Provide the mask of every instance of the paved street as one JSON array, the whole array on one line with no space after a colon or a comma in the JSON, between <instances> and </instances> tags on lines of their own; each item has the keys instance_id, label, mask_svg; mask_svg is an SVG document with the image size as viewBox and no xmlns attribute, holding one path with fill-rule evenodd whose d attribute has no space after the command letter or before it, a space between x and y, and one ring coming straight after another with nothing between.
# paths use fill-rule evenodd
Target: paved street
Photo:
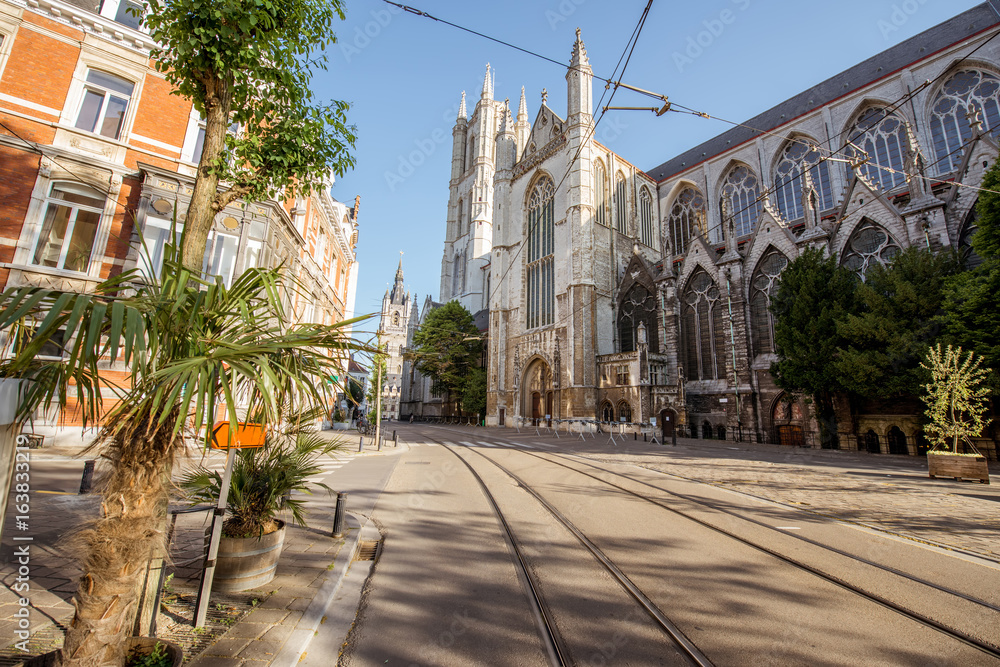
<instances>
[{"instance_id":1,"label":"paved street","mask_svg":"<svg viewBox=\"0 0 1000 667\"><path fill-rule=\"evenodd\" d=\"M340 663L344 665L409 664L546 664L547 652L526 597L524 583L489 503L458 454L476 469L504 514L552 619L551 623L575 664L687 664L687 659L587 551L525 488L534 488L607 556L714 664L746 664L748 658L773 664L999 664L997 658L927 626L928 618L994 648L1000 641L1000 533L995 508L1000 496L991 486L927 479L923 460L685 440L677 449L628 440L616 447L598 439L578 440L476 427L401 427L401 437L414 445L402 458L373 515L386 540ZM307 654L306 665L323 665L342 640L320 633ZM627 490L684 513L683 517L628 494ZM484 456L520 477L516 482ZM818 569L820 576L795 564Z\"/></svg>"},{"instance_id":2,"label":"paved street","mask_svg":"<svg viewBox=\"0 0 1000 667\"><path fill-rule=\"evenodd\" d=\"M304 667L329 665L338 654L342 665L542 665L550 662L538 615L525 591L531 579L557 640L575 664L688 664L688 657L572 532L577 529L713 664L745 664L748 656L774 664L999 664L993 656L927 626L926 618L990 646L1000 643L1000 493L995 486L927 479L923 459L688 440L674 447L629 440L618 442L499 429L393 424L400 434L401 448L325 460L317 479L349 494L348 510L362 522L371 517L366 539L384 538L382 551L371 572L327 536L331 507L327 497L312 497L312 528L291 534L277 579L256 595L264 604L198 650L198 667L293 664L300 649ZM47 491L33 496L33 525L37 530L32 566L34 623L67 621L78 571L63 536L94 513L93 498L76 496L82 462L44 451L33 462L34 480ZM196 583L203 518L184 517L175 536L174 588L183 591ZM3 542L2 636L13 633L11 532ZM505 538L491 503L465 462L477 472L513 532ZM532 489L569 523L563 523L527 490ZM527 567L526 575L511 554L515 542ZM876 595L881 602L866 599L845 586ZM214 453L206 462L220 466L223 457ZM795 564L819 569L825 579Z\"/></svg>"}]
</instances>

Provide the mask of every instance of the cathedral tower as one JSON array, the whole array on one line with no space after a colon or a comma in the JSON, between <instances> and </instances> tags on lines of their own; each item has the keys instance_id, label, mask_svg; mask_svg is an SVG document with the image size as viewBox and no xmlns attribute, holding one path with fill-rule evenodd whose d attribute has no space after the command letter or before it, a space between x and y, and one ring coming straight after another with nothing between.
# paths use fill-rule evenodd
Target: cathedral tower
<instances>
[{"instance_id":1,"label":"cathedral tower","mask_svg":"<svg viewBox=\"0 0 1000 667\"><path fill-rule=\"evenodd\" d=\"M410 343L411 328L409 325L412 312L412 302L409 292L405 291L401 256L393 286L387 290L383 299L380 323L381 342L387 353L386 374L382 381L382 414L392 419L398 419L402 389L404 369L403 351Z\"/></svg>"}]
</instances>

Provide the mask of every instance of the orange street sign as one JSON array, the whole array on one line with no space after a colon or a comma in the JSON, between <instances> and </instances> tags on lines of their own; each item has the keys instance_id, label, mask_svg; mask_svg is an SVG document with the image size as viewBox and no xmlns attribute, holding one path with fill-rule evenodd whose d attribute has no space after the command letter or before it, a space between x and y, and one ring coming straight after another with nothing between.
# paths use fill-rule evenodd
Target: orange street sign
<instances>
[{"instance_id":1,"label":"orange street sign","mask_svg":"<svg viewBox=\"0 0 1000 667\"><path fill-rule=\"evenodd\" d=\"M263 424L239 423L233 438L232 448L239 449L259 448L264 446L266 430ZM229 421L220 421L215 424L212 432L211 445L212 449L229 449Z\"/></svg>"}]
</instances>

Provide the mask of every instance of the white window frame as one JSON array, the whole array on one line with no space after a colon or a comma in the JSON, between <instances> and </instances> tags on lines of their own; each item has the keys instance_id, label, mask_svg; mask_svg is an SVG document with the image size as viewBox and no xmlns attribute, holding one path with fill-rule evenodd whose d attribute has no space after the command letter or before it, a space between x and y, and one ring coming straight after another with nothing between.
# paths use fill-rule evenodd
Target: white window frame
<instances>
[{"instance_id":1,"label":"white window frame","mask_svg":"<svg viewBox=\"0 0 1000 667\"><path fill-rule=\"evenodd\" d=\"M99 140L123 146L127 144L142 96L143 84L146 74L145 68L136 64L117 60L109 60L104 54L92 52L85 43L74 73L70 91L66 98L59 124L63 127ZM133 89L121 128L117 140L96 132L91 132L75 127L83 101L88 84L86 80L88 72L92 69L97 70L125 79L133 84Z\"/></svg>"},{"instance_id":2,"label":"white window frame","mask_svg":"<svg viewBox=\"0 0 1000 667\"><path fill-rule=\"evenodd\" d=\"M96 262L103 252L103 247L107 242L99 244L105 224L108 207L111 196L88 186L84 186L69 179L53 178L44 182L44 196L33 213L28 213L34 223L25 226L29 241L21 261L36 270L89 275L93 272ZM35 263L35 257L39 244L43 242L41 237L44 226L44 220L52 205L69 207L74 212L63 239L63 245L57 267L51 267ZM82 271L64 268L68 248L67 237L71 237L81 209L98 214L98 220L92 241L86 269ZM58 185L65 185L71 188L84 188L105 198L103 207L90 207L53 198L52 193Z\"/></svg>"},{"instance_id":3,"label":"white window frame","mask_svg":"<svg viewBox=\"0 0 1000 667\"><path fill-rule=\"evenodd\" d=\"M126 123L132 110L136 87L136 83L127 78L106 70L94 67L88 67L84 79L72 125L77 129L115 141L123 141L126 133ZM107 135L102 132L102 127L107 121L107 116L110 99L125 100L125 110L114 136ZM103 96L93 129L79 126L84 109L84 103L89 92ZM100 83L93 82L89 80L92 73L100 74L118 79L131 84L132 90L127 96L122 92L107 87Z\"/></svg>"}]
</instances>

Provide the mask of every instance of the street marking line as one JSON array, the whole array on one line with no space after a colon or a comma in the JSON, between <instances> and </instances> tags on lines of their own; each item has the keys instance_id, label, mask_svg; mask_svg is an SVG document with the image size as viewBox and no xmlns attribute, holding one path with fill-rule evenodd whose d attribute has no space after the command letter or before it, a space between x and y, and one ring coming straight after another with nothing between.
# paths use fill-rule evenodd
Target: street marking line
<instances>
[{"instance_id":1,"label":"street marking line","mask_svg":"<svg viewBox=\"0 0 1000 667\"><path fill-rule=\"evenodd\" d=\"M775 529L780 530L800 530L800 527L788 526L776 526Z\"/></svg>"}]
</instances>

